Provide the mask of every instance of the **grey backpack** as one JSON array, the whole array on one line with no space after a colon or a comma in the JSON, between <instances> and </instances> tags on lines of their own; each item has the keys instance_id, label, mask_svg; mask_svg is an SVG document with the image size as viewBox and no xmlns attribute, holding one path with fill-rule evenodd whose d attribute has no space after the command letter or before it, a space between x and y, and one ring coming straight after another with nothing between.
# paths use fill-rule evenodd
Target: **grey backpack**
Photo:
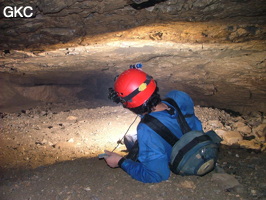
<instances>
[{"instance_id":1,"label":"grey backpack","mask_svg":"<svg viewBox=\"0 0 266 200\"><path fill-rule=\"evenodd\" d=\"M170 144L172 147L170 166L171 171L177 174L184 175L197 175L202 176L213 170L216 164L218 155L218 151L219 145L222 139L213 131L209 131L205 133L200 131L195 131L191 130L186 121L184 116L176 103L173 99L168 98L164 100L166 101L175 107L178 113L177 120L183 132L183 136L179 139L162 123L157 119L150 115L145 115L141 122L146 124Z\"/></svg>"}]
</instances>

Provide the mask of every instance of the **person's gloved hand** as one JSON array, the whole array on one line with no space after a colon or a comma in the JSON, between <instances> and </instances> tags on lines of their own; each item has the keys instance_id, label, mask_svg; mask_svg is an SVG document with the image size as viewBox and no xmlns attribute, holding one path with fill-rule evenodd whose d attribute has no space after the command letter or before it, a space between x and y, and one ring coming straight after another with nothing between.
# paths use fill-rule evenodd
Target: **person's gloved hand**
<instances>
[{"instance_id":1,"label":"person's gloved hand","mask_svg":"<svg viewBox=\"0 0 266 200\"><path fill-rule=\"evenodd\" d=\"M118 164L118 163L122 157L122 156L116 153L105 150L105 153L109 156L105 156L104 158L108 165L113 168L119 167Z\"/></svg>"}]
</instances>

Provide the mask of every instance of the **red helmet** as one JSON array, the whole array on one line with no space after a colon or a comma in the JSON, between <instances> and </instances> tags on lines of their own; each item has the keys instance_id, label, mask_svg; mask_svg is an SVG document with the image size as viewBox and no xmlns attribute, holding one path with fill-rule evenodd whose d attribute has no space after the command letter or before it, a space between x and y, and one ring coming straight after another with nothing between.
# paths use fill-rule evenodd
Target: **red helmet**
<instances>
[{"instance_id":1,"label":"red helmet","mask_svg":"<svg viewBox=\"0 0 266 200\"><path fill-rule=\"evenodd\" d=\"M116 80L114 85L114 89L117 93L118 95L121 99L124 106L130 108L134 108L139 106L149 99L150 96L152 95L156 88L156 84L153 78L141 70L139 69L129 69L120 74L119 76Z\"/></svg>"}]
</instances>

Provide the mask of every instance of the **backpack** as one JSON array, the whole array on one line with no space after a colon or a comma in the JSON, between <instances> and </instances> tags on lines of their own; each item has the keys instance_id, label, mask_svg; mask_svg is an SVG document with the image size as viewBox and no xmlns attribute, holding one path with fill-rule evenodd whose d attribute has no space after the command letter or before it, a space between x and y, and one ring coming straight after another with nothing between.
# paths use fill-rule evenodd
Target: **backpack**
<instances>
[{"instance_id":1,"label":"backpack","mask_svg":"<svg viewBox=\"0 0 266 200\"><path fill-rule=\"evenodd\" d=\"M179 139L162 123L157 119L150 115L146 115L142 118L141 123L145 123L147 125L169 143L172 147L170 162L170 168L173 173L183 175L195 175L202 176L213 170L215 166L217 161L219 145L222 140L213 130L209 131L205 133L201 131L196 131L191 129L187 123L184 116L181 111L179 107L173 99L168 98L164 100L176 108L178 115L177 120L180 126L183 133L183 136Z\"/></svg>"}]
</instances>

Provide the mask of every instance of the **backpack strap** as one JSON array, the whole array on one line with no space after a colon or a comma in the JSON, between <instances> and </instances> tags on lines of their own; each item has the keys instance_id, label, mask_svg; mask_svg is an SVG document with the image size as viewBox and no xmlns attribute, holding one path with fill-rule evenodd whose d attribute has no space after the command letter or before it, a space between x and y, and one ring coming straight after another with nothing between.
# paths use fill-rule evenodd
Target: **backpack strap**
<instances>
[{"instance_id":1,"label":"backpack strap","mask_svg":"<svg viewBox=\"0 0 266 200\"><path fill-rule=\"evenodd\" d=\"M167 98L163 100L167 102L170 104L175 107L178 113L177 119L178 123L179 124L183 134L184 134L192 130L189 126L186 120L185 119L185 118L178 105L174 100L170 98Z\"/></svg>"},{"instance_id":2,"label":"backpack strap","mask_svg":"<svg viewBox=\"0 0 266 200\"><path fill-rule=\"evenodd\" d=\"M174 146L177 141L179 140L165 125L156 118L148 114L141 119L141 122L146 124L148 126L159 135L172 146ZM183 133L183 134L188 132L191 131L191 130L185 119L185 118L176 102L172 99L168 98L164 100L170 104L175 107L178 113L177 121L179 124ZM139 148L138 141L136 141L133 146L126 158L134 161L138 161L137 159ZM186 116L191 118L191 115ZM183 157L183 155L182 155L178 157ZM175 161L178 162L178 161L179 160Z\"/></svg>"},{"instance_id":3,"label":"backpack strap","mask_svg":"<svg viewBox=\"0 0 266 200\"><path fill-rule=\"evenodd\" d=\"M139 148L138 141L137 139L132 147L129 151L128 155L124 157L127 159L130 159L136 162L138 162L138 158Z\"/></svg>"},{"instance_id":4,"label":"backpack strap","mask_svg":"<svg viewBox=\"0 0 266 200\"><path fill-rule=\"evenodd\" d=\"M165 125L156 118L150 115L146 115L142 118L141 122L146 124L148 126L158 134L166 141L172 146L179 140Z\"/></svg>"},{"instance_id":5,"label":"backpack strap","mask_svg":"<svg viewBox=\"0 0 266 200\"><path fill-rule=\"evenodd\" d=\"M171 169L173 171L176 173L179 173L179 171L177 171L177 168L179 164L183 158L186 154L188 152L198 144L205 141L210 141L210 137L207 135L203 135L196 137L190 141L190 142L183 146L183 148L179 150L173 161ZM201 158L205 159L204 157Z\"/></svg>"}]
</instances>

